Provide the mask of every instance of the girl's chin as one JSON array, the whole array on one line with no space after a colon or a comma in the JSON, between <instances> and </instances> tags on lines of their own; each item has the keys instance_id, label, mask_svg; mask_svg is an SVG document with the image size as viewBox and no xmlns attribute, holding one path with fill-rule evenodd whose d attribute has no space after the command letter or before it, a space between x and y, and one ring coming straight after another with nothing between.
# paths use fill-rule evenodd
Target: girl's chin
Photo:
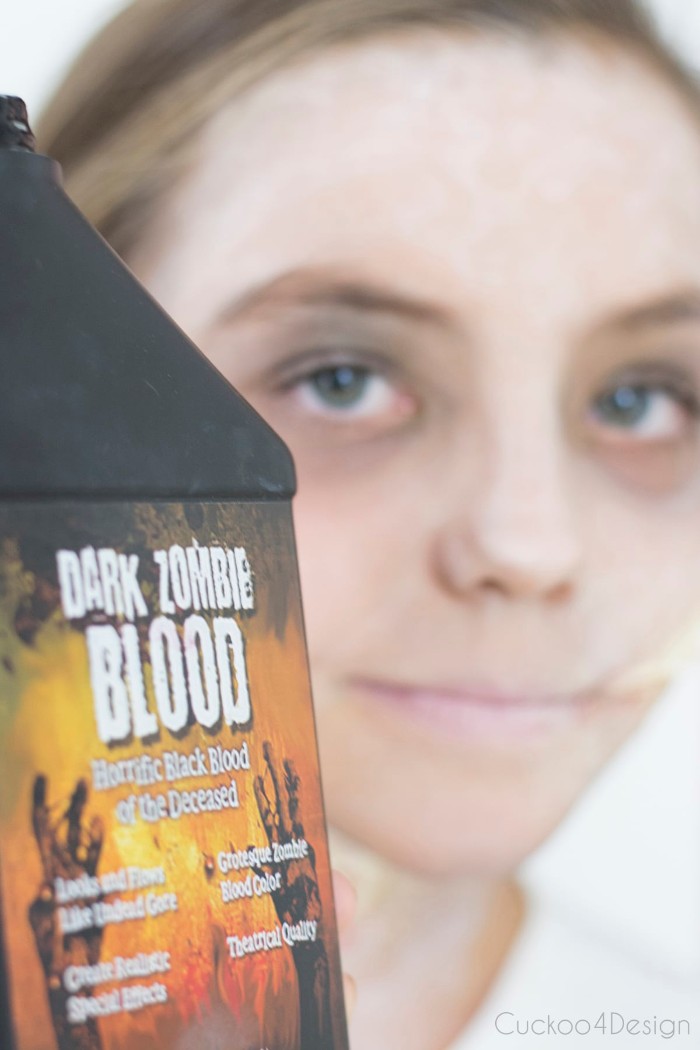
<instances>
[{"instance_id":1,"label":"girl's chin","mask_svg":"<svg viewBox=\"0 0 700 1050\"><path fill-rule=\"evenodd\" d=\"M497 836L492 828L481 833L465 814L456 821L450 831L443 834L436 830L435 820L430 827L414 821L404 828L399 820L383 827L378 823L369 837L366 825L355 829L351 823L343 828L342 840L347 844L342 852L333 850L334 863L352 879L354 867L359 864L361 871L371 867L370 859L379 870L394 869L416 878L489 881L512 877L519 866L542 842L552 830L551 826L538 830L528 826L527 818L517 826L509 820L502 825Z\"/></svg>"},{"instance_id":2,"label":"girl's chin","mask_svg":"<svg viewBox=\"0 0 700 1050\"><path fill-rule=\"evenodd\" d=\"M360 781L351 778L349 770L336 780L329 778L326 793L329 821L361 855L366 854L417 876L498 878L508 875L554 831L580 794L581 780L574 774L568 782L557 776L536 777L536 783L520 770L491 776L454 768L455 762L435 763L428 759L407 771L405 762L395 762L389 753L385 764L376 766L373 760L360 775Z\"/></svg>"}]
</instances>

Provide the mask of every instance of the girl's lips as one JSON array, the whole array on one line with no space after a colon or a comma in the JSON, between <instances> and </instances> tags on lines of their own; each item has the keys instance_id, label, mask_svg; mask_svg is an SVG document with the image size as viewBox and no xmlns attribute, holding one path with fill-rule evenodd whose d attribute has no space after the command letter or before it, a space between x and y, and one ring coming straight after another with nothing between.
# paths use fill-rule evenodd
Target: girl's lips
<instances>
[{"instance_id":1,"label":"girl's lips","mask_svg":"<svg viewBox=\"0 0 700 1050\"><path fill-rule=\"evenodd\" d=\"M354 679L351 685L361 699L441 735L466 739L526 739L544 736L567 729L576 724L591 701L591 696L583 693L555 695L513 694L494 689L474 688L457 689L427 686L412 686L370 679Z\"/></svg>"}]
</instances>

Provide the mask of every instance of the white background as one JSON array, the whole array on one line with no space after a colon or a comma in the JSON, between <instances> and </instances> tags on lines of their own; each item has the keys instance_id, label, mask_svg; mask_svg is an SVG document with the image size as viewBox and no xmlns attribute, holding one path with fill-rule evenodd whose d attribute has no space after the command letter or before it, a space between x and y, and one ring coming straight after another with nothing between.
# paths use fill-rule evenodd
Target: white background
<instances>
[{"instance_id":1,"label":"white background","mask_svg":"<svg viewBox=\"0 0 700 1050\"><path fill-rule=\"evenodd\" d=\"M8 1L3 11L0 38L0 93L14 94L24 98L34 119L74 55L96 30L126 4L124 0L16 0L11 5ZM648 0L648 4L657 15L668 39L681 50L687 63L700 70L700 0Z\"/></svg>"},{"instance_id":2,"label":"white background","mask_svg":"<svg viewBox=\"0 0 700 1050\"><path fill-rule=\"evenodd\" d=\"M697 667L662 701L641 732L625 748L558 833L526 866L525 876L543 890L620 941L679 974L700 980L700 673ZM123 4L123 0L26 0L5 7L0 38L0 91L24 97L34 118L73 56L87 38ZM700 0L652 0L668 38L680 47L687 63L700 71Z\"/></svg>"}]
</instances>

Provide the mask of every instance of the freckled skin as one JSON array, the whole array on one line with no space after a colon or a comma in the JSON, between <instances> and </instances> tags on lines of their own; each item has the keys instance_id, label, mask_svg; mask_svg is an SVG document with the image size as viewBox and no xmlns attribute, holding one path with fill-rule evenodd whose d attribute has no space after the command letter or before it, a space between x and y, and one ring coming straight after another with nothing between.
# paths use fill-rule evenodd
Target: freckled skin
<instances>
[{"instance_id":1,"label":"freckled skin","mask_svg":"<svg viewBox=\"0 0 700 1050\"><path fill-rule=\"evenodd\" d=\"M410 32L324 52L268 79L219 114L204 132L196 161L181 179L130 262L155 296L288 442L296 458L300 486L295 512L328 809L331 820L355 839L400 864L429 871L506 872L550 833L608 758L640 723L669 672L645 676L644 665L695 622L700 591L700 452L695 422L667 400L661 404L663 440L651 441L591 422L590 407L611 376L643 359L674 356L700 389L700 323L693 319L620 334L610 318L700 283L700 134L683 100L640 60L606 44L554 38L536 43L478 35ZM217 320L231 301L281 274L299 268L338 275L434 305L450 320L444 328L386 323L393 400L349 426L325 416L273 378L269 345L279 346L306 308L270 306L242 319ZM585 689L593 700L568 723L536 739L476 740L432 731L395 710L375 706L354 684L359 677L454 689L484 684L516 693L570 695ZM334 315L304 325L324 337L346 324ZM372 320L372 342L385 338L380 322Z\"/></svg>"}]
</instances>

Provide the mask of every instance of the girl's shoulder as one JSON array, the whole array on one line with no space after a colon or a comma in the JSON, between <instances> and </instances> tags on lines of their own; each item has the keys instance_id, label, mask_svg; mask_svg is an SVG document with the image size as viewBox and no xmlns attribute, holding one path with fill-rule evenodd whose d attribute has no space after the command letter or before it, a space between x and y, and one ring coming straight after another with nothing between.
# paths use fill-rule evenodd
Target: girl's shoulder
<instances>
[{"instance_id":1,"label":"girl's shoulder","mask_svg":"<svg viewBox=\"0 0 700 1050\"><path fill-rule=\"evenodd\" d=\"M463 1034L449 1050L495 1050L510 1045L516 1050L556 1050L563 1045L592 1050L613 1045L620 1050L661 1045L658 1040L678 1037L693 1046L700 1033L700 998L697 980L669 973L608 931L528 890L526 915L517 939L499 977Z\"/></svg>"}]
</instances>

